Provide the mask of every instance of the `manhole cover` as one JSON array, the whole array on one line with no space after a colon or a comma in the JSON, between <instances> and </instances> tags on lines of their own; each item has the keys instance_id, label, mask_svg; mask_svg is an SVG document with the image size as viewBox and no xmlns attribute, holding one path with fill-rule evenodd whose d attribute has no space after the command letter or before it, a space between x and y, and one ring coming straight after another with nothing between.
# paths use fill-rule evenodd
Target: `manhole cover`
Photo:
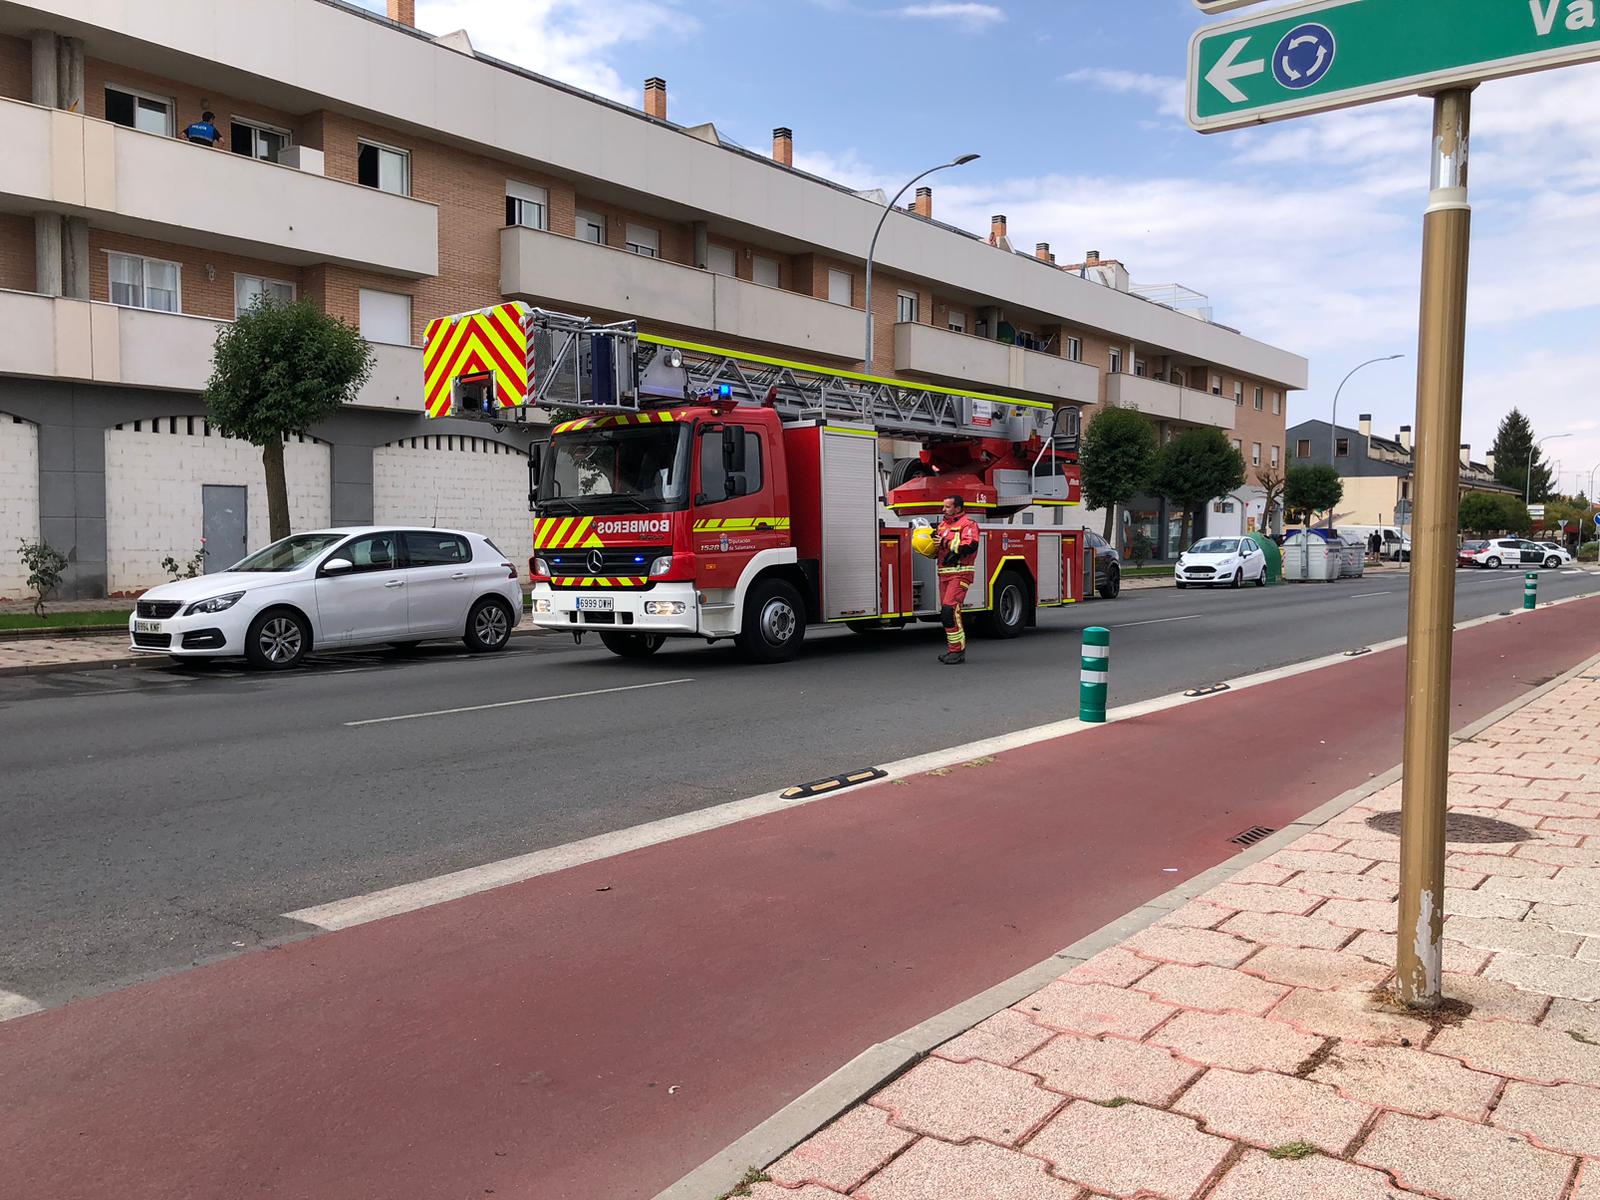
<instances>
[{"instance_id":1,"label":"manhole cover","mask_svg":"<svg viewBox=\"0 0 1600 1200\"><path fill-rule=\"evenodd\" d=\"M1446 841L1454 843L1497 843L1532 841L1534 834L1525 827L1502 821L1473 814L1448 813L1446 819ZM1384 812L1368 818L1365 824L1374 830L1398 836L1401 828L1401 814L1397 812Z\"/></svg>"}]
</instances>

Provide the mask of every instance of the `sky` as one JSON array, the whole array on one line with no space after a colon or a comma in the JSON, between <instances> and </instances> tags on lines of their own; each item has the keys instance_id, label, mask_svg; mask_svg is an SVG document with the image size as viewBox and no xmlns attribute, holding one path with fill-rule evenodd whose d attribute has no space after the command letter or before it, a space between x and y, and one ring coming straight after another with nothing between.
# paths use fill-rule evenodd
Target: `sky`
<instances>
[{"instance_id":1,"label":"sky","mask_svg":"<svg viewBox=\"0 0 1600 1200\"><path fill-rule=\"evenodd\" d=\"M671 119L686 126L706 121L751 150L769 151L774 126L794 128L796 166L858 188L881 187L891 194L926 166L974 151L982 159L932 178L936 218L986 235L991 214L1006 214L1014 246L1048 242L1064 263L1093 248L1127 263L1136 284L1178 283L1208 295L1217 321L1310 359L1310 389L1290 397L1289 422L1328 417L1335 388L1357 363L1398 352L1405 359L1366 367L1349 380L1338 403L1341 425L1368 411L1381 435L1413 423L1421 231L1429 174L1430 102L1411 98L1229 133L1194 134L1182 117L1187 39L1205 20L1190 0L524 0L418 0L418 25L435 34L466 28L479 50L638 107L645 77L667 79ZM1569 434L1545 446L1546 460L1560 460L1563 490L1585 489L1600 458L1600 414L1590 392L1600 361L1600 64L1490 82L1475 93L1471 173L1474 228L1463 437L1480 461L1505 410L1520 406L1539 435Z\"/></svg>"}]
</instances>

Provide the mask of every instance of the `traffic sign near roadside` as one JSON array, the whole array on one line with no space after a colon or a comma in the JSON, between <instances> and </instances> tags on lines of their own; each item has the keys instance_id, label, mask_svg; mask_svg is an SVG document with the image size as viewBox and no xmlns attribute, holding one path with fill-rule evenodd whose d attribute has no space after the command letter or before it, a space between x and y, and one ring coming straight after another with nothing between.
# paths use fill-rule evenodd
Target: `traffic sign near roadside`
<instances>
[{"instance_id":1,"label":"traffic sign near roadside","mask_svg":"<svg viewBox=\"0 0 1600 1200\"><path fill-rule=\"evenodd\" d=\"M1198 30L1190 42L1188 122L1200 132L1213 132L1412 94L1431 92L1492 78L1600 59L1600 33L1595 0L1305 0L1287 7L1228 20ZM1211 6L1196 0L1204 8L1220 12L1228 0Z\"/></svg>"}]
</instances>

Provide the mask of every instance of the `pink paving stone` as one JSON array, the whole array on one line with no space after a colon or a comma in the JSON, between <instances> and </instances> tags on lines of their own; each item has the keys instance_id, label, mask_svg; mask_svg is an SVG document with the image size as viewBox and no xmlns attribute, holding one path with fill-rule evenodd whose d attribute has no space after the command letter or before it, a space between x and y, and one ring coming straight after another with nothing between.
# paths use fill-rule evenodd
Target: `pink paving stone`
<instances>
[{"instance_id":1,"label":"pink paving stone","mask_svg":"<svg viewBox=\"0 0 1600 1200\"><path fill-rule=\"evenodd\" d=\"M1298 890L1327 897L1360 900L1392 901L1397 893L1397 884L1370 874L1355 874L1340 872L1308 871L1294 877L1291 885Z\"/></svg>"},{"instance_id":2,"label":"pink paving stone","mask_svg":"<svg viewBox=\"0 0 1600 1200\"><path fill-rule=\"evenodd\" d=\"M1497 954L1484 971L1488 977L1527 991L1581 1001L1600 1001L1600 961L1567 959L1509 954Z\"/></svg>"},{"instance_id":3,"label":"pink paving stone","mask_svg":"<svg viewBox=\"0 0 1600 1200\"><path fill-rule=\"evenodd\" d=\"M1062 1031L1093 1035L1112 1033L1135 1039L1141 1038L1172 1013L1174 1009L1138 993L1102 984L1081 984L1056 981L1014 1006L1034 1021Z\"/></svg>"},{"instance_id":4,"label":"pink paving stone","mask_svg":"<svg viewBox=\"0 0 1600 1200\"><path fill-rule=\"evenodd\" d=\"M1451 1115L1468 1120L1481 1120L1502 1082L1499 1076L1472 1071L1451 1058L1396 1046L1366 1046L1342 1043L1309 1077L1337 1088L1343 1095L1362 1102L1423 1117Z\"/></svg>"},{"instance_id":5,"label":"pink paving stone","mask_svg":"<svg viewBox=\"0 0 1600 1200\"><path fill-rule=\"evenodd\" d=\"M1060 1105L1060 1097L1043 1090L1025 1073L984 1062L953 1063L941 1058L927 1058L874 1096L871 1103L888 1111L897 1126L950 1141L961 1141L977 1136L1001 1145L1015 1145Z\"/></svg>"},{"instance_id":6,"label":"pink paving stone","mask_svg":"<svg viewBox=\"0 0 1600 1200\"><path fill-rule=\"evenodd\" d=\"M1287 1023L1301 1031L1365 1044L1384 1045L1400 1045L1403 1039L1418 1044L1426 1038L1430 1026L1422 1020L1377 1008L1366 991L1328 991L1300 988L1295 990L1272 1011L1270 1019Z\"/></svg>"},{"instance_id":7,"label":"pink paving stone","mask_svg":"<svg viewBox=\"0 0 1600 1200\"><path fill-rule=\"evenodd\" d=\"M1570 817L1582 819L1594 817L1595 805L1578 800L1556 800L1532 797L1508 801L1515 811L1534 815L1540 817Z\"/></svg>"},{"instance_id":8,"label":"pink paving stone","mask_svg":"<svg viewBox=\"0 0 1600 1200\"><path fill-rule=\"evenodd\" d=\"M1229 882L1245 884L1257 884L1274 886L1285 883L1297 872L1293 869L1287 869L1274 866L1267 862L1258 862L1235 873Z\"/></svg>"},{"instance_id":9,"label":"pink paving stone","mask_svg":"<svg viewBox=\"0 0 1600 1200\"><path fill-rule=\"evenodd\" d=\"M1583 1164L1577 1186L1570 1200L1600 1200L1600 1160L1589 1160Z\"/></svg>"},{"instance_id":10,"label":"pink paving stone","mask_svg":"<svg viewBox=\"0 0 1600 1200\"><path fill-rule=\"evenodd\" d=\"M1590 937L1600 936L1600 907L1593 904L1561 904L1541 902L1534 904L1528 919L1534 922L1564 932Z\"/></svg>"},{"instance_id":11,"label":"pink paving stone","mask_svg":"<svg viewBox=\"0 0 1600 1200\"><path fill-rule=\"evenodd\" d=\"M1493 957L1493 952L1479 949L1446 939L1443 944L1443 965L1451 972L1468 975L1478 973ZM1377 963L1392 967L1396 961L1396 935L1368 931L1361 934L1345 948L1345 952L1358 954Z\"/></svg>"},{"instance_id":12,"label":"pink paving stone","mask_svg":"<svg viewBox=\"0 0 1600 1200\"><path fill-rule=\"evenodd\" d=\"M1600 867L1600 846L1590 847L1572 847L1539 843L1532 843L1519 847L1516 857L1519 861L1526 859L1557 866L1573 866Z\"/></svg>"},{"instance_id":13,"label":"pink paving stone","mask_svg":"<svg viewBox=\"0 0 1600 1200\"><path fill-rule=\"evenodd\" d=\"M1264 913L1240 913L1223 922L1222 930L1260 943L1330 949L1337 949L1350 939L1352 931L1332 924L1316 917L1301 917L1288 914Z\"/></svg>"},{"instance_id":14,"label":"pink paving stone","mask_svg":"<svg viewBox=\"0 0 1600 1200\"><path fill-rule=\"evenodd\" d=\"M1527 955L1546 955L1558 958L1570 958L1575 954L1582 939L1577 936L1556 931L1532 923L1489 918L1457 917L1447 914L1444 925L1445 937L1480 949Z\"/></svg>"},{"instance_id":15,"label":"pink paving stone","mask_svg":"<svg viewBox=\"0 0 1600 1200\"><path fill-rule=\"evenodd\" d=\"M1381 835L1368 829L1366 838L1354 837L1341 848L1342 853L1380 862L1398 862L1399 840L1396 836Z\"/></svg>"},{"instance_id":16,"label":"pink paving stone","mask_svg":"<svg viewBox=\"0 0 1600 1200\"><path fill-rule=\"evenodd\" d=\"M1429 1045L1430 1052L1455 1057L1474 1069L1538 1083L1574 1082L1600 1087L1600 1046L1587 1045L1548 1025L1534 1026L1503 1020L1478 1021L1469 1017L1458 1026L1445 1026Z\"/></svg>"},{"instance_id":17,"label":"pink paving stone","mask_svg":"<svg viewBox=\"0 0 1600 1200\"><path fill-rule=\"evenodd\" d=\"M1449 1118L1424 1120L1397 1113L1385 1113L1356 1156L1357 1161L1390 1171L1405 1188L1458 1200L1560 1200L1574 1163L1571 1158L1532 1146L1501 1131Z\"/></svg>"},{"instance_id":18,"label":"pink paving stone","mask_svg":"<svg viewBox=\"0 0 1600 1200\"><path fill-rule=\"evenodd\" d=\"M1372 930L1391 933L1395 931L1397 922L1397 905L1387 902L1334 899L1325 902L1316 912L1317 917L1337 926L1354 930Z\"/></svg>"},{"instance_id":19,"label":"pink paving stone","mask_svg":"<svg viewBox=\"0 0 1600 1200\"><path fill-rule=\"evenodd\" d=\"M1357 873L1371 866L1372 862L1347 854L1307 849L1302 849L1298 841L1290 847L1279 851L1263 861L1268 865L1284 867L1299 871L1314 871L1338 873Z\"/></svg>"},{"instance_id":20,"label":"pink paving stone","mask_svg":"<svg viewBox=\"0 0 1600 1200\"><path fill-rule=\"evenodd\" d=\"M1356 1136L1373 1112L1372 1106L1342 1097L1330 1086L1291 1076L1266 1072L1247 1074L1221 1069L1210 1070L1174 1104L1174 1110L1200 1118L1209 1132L1247 1141L1268 1149L1297 1141L1310 1143L1337 1156Z\"/></svg>"},{"instance_id":21,"label":"pink paving stone","mask_svg":"<svg viewBox=\"0 0 1600 1200\"><path fill-rule=\"evenodd\" d=\"M1172 926L1190 928L1212 928L1234 914L1237 910L1199 901L1191 901L1158 921L1157 925L1165 927Z\"/></svg>"},{"instance_id":22,"label":"pink paving stone","mask_svg":"<svg viewBox=\"0 0 1600 1200\"><path fill-rule=\"evenodd\" d=\"M1554 1002L1540 1024L1546 1027L1569 1033L1576 1033L1600 1043L1600 1003L1582 1002L1558 997Z\"/></svg>"},{"instance_id":23,"label":"pink paving stone","mask_svg":"<svg viewBox=\"0 0 1600 1200\"><path fill-rule=\"evenodd\" d=\"M1446 887L1457 888L1475 888L1488 877L1483 872L1451 866L1447 863L1444 876ZM1399 863L1381 863L1363 876L1365 877L1381 879L1398 887L1399 873Z\"/></svg>"},{"instance_id":24,"label":"pink paving stone","mask_svg":"<svg viewBox=\"0 0 1600 1200\"><path fill-rule=\"evenodd\" d=\"M1553 877L1556 869L1552 865L1518 857L1483 853L1449 853L1446 860L1447 867L1453 867L1479 875L1501 877Z\"/></svg>"},{"instance_id":25,"label":"pink paving stone","mask_svg":"<svg viewBox=\"0 0 1600 1200\"><path fill-rule=\"evenodd\" d=\"M1264 1153L1252 1150L1230 1169L1217 1189L1210 1193L1208 1200L1413 1200L1414 1193L1398 1191L1386 1173L1317 1155L1299 1160L1274 1160Z\"/></svg>"},{"instance_id":26,"label":"pink paving stone","mask_svg":"<svg viewBox=\"0 0 1600 1200\"><path fill-rule=\"evenodd\" d=\"M749 1194L752 1200L835 1200L842 1197L842 1193L816 1185L808 1185L795 1190L772 1183L760 1183L753 1186Z\"/></svg>"},{"instance_id":27,"label":"pink paving stone","mask_svg":"<svg viewBox=\"0 0 1600 1200\"><path fill-rule=\"evenodd\" d=\"M1548 1003L1547 996L1528 991L1493 977L1492 963L1488 977L1445 971L1442 977L1442 989L1446 996L1472 1005L1472 1015L1480 1019L1496 1018L1534 1023L1543 1015Z\"/></svg>"},{"instance_id":28,"label":"pink paving stone","mask_svg":"<svg viewBox=\"0 0 1600 1200\"><path fill-rule=\"evenodd\" d=\"M1255 943L1216 931L1153 926L1128 939L1122 946L1150 959L1193 965L1237 966L1260 947Z\"/></svg>"},{"instance_id":29,"label":"pink paving stone","mask_svg":"<svg viewBox=\"0 0 1600 1200\"><path fill-rule=\"evenodd\" d=\"M1280 984L1324 989L1373 987L1389 975L1389 968L1348 952L1274 946L1264 948L1241 968L1245 972Z\"/></svg>"},{"instance_id":30,"label":"pink paving stone","mask_svg":"<svg viewBox=\"0 0 1600 1200\"><path fill-rule=\"evenodd\" d=\"M896 1154L915 1139L915 1135L890 1126L886 1113L868 1104L853 1109L776 1162L767 1170L775 1182L791 1187L811 1182L844 1194L884 1165Z\"/></svg>"},{"instance_id":31,"label":"pink paving stone","mask_svg":"<svg viewBox=\"0 0 1600 1200\"><path fill-rule=\"evenodd\" d=\"M1565 904L1591 904L1600 898L1600 889L1592 882L1580 876L1568 876L1564 868L1555 878L1513 878L1491 877L1482 886L1483 891L1510 898L1534 902Z\"/></svg>"},{"instance_id":32,"label":"pink paving stone","mask_svg":"<svg viewBox=\"0 0 1600 1200\"><path fill-rule=\"evenodd\" d=\"M1016 1010L1007 1008L933 1050L934 1055L954 1061L978 1059L1004 1066L1011 1066L1054 1036L1054 1031L1040 1027Z\"/></svg>"},{"instance_id":33,"label":"pink paving stone","mask_svg":"<svg viewBox=\"0 0 1600 1200\"><path fill-rule=\"evenodd\" d=\"M1097 1191L1120 1197L1151 1196L1171 1200L1188 1200L1216 1170L1231 1149L1231 1142L1202 1133L1191 1119L1134 1104L1111 1108L1077 1101L1049 1122L1029 1143L1026 1152L1049 1160L1056 1173Z\"/></svg>"},{"instance_id":34,"label":"pink paving stone","mask_svg":"<svg viewBox=\"0 0 1600 1200\"><path fill-rule=\"evenodd\" d=\"M1229 1011L1262 1015L1287 993L1288 989L1225 968L1165 964L1135 984L1136 989L1182 1006L1219 1012Z\"/></svg>"},{"instance_id":35,"label":"pink paving stone","mask_svg":"<svg viewBox=\"0 0 1600 1200\"><path fill-rule=\"evenodd\" d=\"M1156 964L1120 946L1103 951L1065 973L1062 979L1077 982L1097 982L1122 987L1133 982L1153 969Z\"/></svg>"},{"instance_id":36,"label":"pink paving stone","mask_svg":"<svg viewBox=\"0 0 1600 1200\"><path fill-rule=\"evenodd\" d=\"M1212 888L1203 895L1206 900L1217 905L1247 911L1304 915L1319 903L1321 898L1286 887L1225 883Z\"/></svg>"},{"instance_id":37,"label":"pink paving stone","mask_svg":"<svg viewBox=\"0 0 1600 1200\"><path fill-rule=\"evenodd\" d=\"M956 1146L923 1138L853 1193L855 1200L1075 1200L1081 1194L1076 1185L1052 1178L1041 1159L979 1142Z\"/></svg>"},{"instance_id":38,"label":"pink paving stone","mask_svg":"<svg viewBox=\"0 0 1600 1200\"><path fill-rule=\"evenodd\" d=\"M1600 836L1600 819L1589 818L1554 817L1545 819L1539 827L1541 831L1572 834L1584 837Z\"/></svg>"},{"instance_id":39,"label":"pink paving stone","mask_svg":"<svg viewBox=\"0 0 1600 1200\"><path fill-rule=\"evenodd\" d=\"M1191 1011L1184 1011L1150 1035L1149 1042L1172 1049L1192 1062L1206 1066L1222 1066L1242 1071L1267 1070L1291 1073L1324 1044L1324 1038L1299 1032L1286 1024L1259 1017Z\"/></svg>"},{"instance_id":40,"label":"pink paving stone","mask_svg":"<svg viewBox=\"0 0 1600 1200\"><path fill-rule=\"evenodd\" d=\"M1543 1147L1600 1159L1600 1089L1571 1085L1545 1086L1514 1082L1508 1085L1492 1119L1494 1125L1526 1135Z\"/></svg>"},{"instance_id":41,"label":"pink paving stone","mask_svg":"<svg viewBox=\"0 0 1600 1200\"><path fill-rule=\"evenodd\" d=\"M1017 1069L1037 1075L1052 1090L1088 1100L1105 1101L1126 1098L1164 1108L1175 1092L1197 1074L1197 1067L1182 1062L1160 1047L1113 1038L1094 1039L1063 1034L1017 1064Z\"/></svg>"},{"instance_id":42,"label":"pink paving stone","mask_svg":"<svg viewBox=\"0 0 1600 1200\"><path fill-rule=\"evenodd\" d=\"M1469 889L1451 888L1447 886L1444 909L1448 914L1475 917L1488 917L1512 920L1522 920L1529 912L1532 902L1502 895L1488 889Z\"/></svg>"},{"instance_id":43,"label":"pink paving stone","mask_svg":"<svg viewBox=\"0 0 1600 1200\"><path fill-rule=\"evenodd\" d=\"M1314 832L1305 835L1295 841L1292 848L1299 850L1314 851L1328 851L1337 850L1348 839L1321 832Z\"/></svg>"}]
</instances>

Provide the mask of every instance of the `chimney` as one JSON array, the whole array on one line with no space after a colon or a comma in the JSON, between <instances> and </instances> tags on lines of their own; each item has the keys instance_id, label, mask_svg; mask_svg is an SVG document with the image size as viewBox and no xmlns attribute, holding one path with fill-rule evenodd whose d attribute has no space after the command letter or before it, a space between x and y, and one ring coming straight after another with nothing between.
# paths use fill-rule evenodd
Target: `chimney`
<instances>
[{"instance_id":1,"label":"chimney","mask_svg":"<svg viewBox=\"0 0 1600 1200\"><path fill-rule=\"evenodd\" d=\"M403 25L414 28L416 24L415 15L415 0L387 0L387 15L390 20Z\"/></svg>"},{"instance_id":2,"label":"chimney","mask_svg":"<svg viewBox=\"0 0 1600 1200\"><path fill-rule=\"evenodd\" d=\"M665 121L667 117L667 88L666 81L659 77L649 77L644 84L644 111L648 116Z\"/></svg>"},{"instance_id":3,"label":"chimney","mask_svg":"<svg viewBox=\"0 0 1600 1200\"><path fill-rule=\"evenodd\" d=\"M990 245L998 245L1007 238L1007 217L1003 215L994 215L991 219L991 233L989 239Z\"/></svg>"},{"instance_id":4,"label":"chimney","mask_svg":"<svg viewBox=\"0 0 1600 1200\"><path fill-rule=\"evenodd\" d=\"M1495 472L1497 459L1495 452L1492 450L1485 455L1485 462L1488 469L1491 474Z\"/></svg>"},{"instance_id":5,"label":"chimney","mask_svg":"<svg viewBox=\"0 0 1600 1200\"><path fill-rule=\"evenodd\" d=\"M1408 453L1412 451L1412 426L1402 426L1399 431L1398 440L1403 450Z\"/></svg>"},{"instance_id":6,"label":"chimney","mask_svg":"<svg viewBox=\"0 0 1600 1200\"><path fill-rule=\"evenodd\" d=\"M911 211L921 217L931 219L933 215L933 196L931 187L924 186L917 188Z\"/></svg>"},{"instance_id":7,"label":"chimney","mask_svg":"<svg viewBox=\"0 0 1600 1200\"><path fill-rule=\"evenodd\" d=\"M791 129L786 127L780 127L773 130L773 149L772 156L774 161L786 167L793 167L793 134ZM664 90L663 92L663 109L664 107Z\"/></svg>"},{"instance_id":8,"label":"chimney","mask_svg":"<svg viewBox=\"0 0 1600 1200\"><path fill-rule=\"evenodd\" d=\"M1461 444L1460 449L1460 460L1463 467L1470 467L1471 463L1471 448L1470 444Z\"/></svg>"},{"instance_id":9,"label":"chimney","mask_svg":"<svg viewBox=\"0 0 1600 1200\"><path fill-rule=\"evenodd\" d=\"M1049 262L1054 262L1054 257L1050 250L1049 243L1045 242L1036 243L1035 257L1042 261Z\"/></svg>"},{"instance_id":10,"label":"chimney","mask_svg":"<svg viewBox=\"0 0 1600 1200\"><path fill-rule=\"evenodd\" d=\"M1095 265L1099 263L1101 256L1099 250L1090 250L1086 252L1085 259L1086 265Z\"/></svg>"},{"instance_id":11,"label":"chimney","mask_svg":"<svg viewBox=\"0 0 1600 1200\"><path fill-rule=\"evenodd\" d=\"M1361 436L1365 438L1370 438L1372 430L1372 414L1361 414L1359 417L1359 428Z\"/></svg>"}]
</instances>

